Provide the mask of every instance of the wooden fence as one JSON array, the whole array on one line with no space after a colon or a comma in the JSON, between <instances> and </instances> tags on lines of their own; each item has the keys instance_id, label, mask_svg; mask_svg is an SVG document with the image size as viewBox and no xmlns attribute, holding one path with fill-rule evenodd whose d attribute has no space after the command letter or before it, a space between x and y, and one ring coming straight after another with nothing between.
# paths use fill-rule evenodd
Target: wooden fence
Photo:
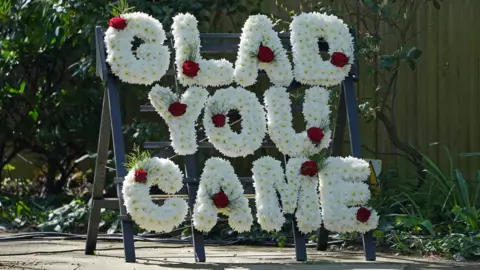
<instances>
[{"instance_id":1,"label":"wooden fence","mask_svg":"<svg viewBox=\"0 0 480 270\"><path fill-rule=\"evenodd\" d=\"M418 34L409 42L423 51L417 63L416 72L406 68L399 72L397 100L395 110L396 116L395 120L400 138L429 155L447 170L448 160L443 148L428 146L436 141L448 147L453 155L462 152L480 152L480 126L476 119L480 112L478 104L480 100L480 38L477 34L480 28L475 14L480 14L480 0L444 0L439 10L430 3L417 12L411 31ZM381 123L377 122L370 124L362 123L362 134L365 145L379 153L390 153L370 157L382 159L384 163L383 170L393 167L398 168L401 175L405 177L414 177L415 173L409 162L397 155L398 151L393 147ZM368 77L366 69L360 63L360 81L357 87L360 100L373 100L373 94L376 87ZM456 157L455 162L470 178L480 167L480 157ZM284 17L288 15L280 5L299 10L296 1L272 1L270 8L272 13ZM337 14L341 16L346 4L355 5L357 0L334 1ZM351 18L345 17L345 22L361 31L365 30L355 17ZM301 1L303 11L311 11L310 3L319 1ZM382 39L388 38L388 33L383 33ZM394 47L396 40L391 40Z\"/></svg>"}]
</instances>

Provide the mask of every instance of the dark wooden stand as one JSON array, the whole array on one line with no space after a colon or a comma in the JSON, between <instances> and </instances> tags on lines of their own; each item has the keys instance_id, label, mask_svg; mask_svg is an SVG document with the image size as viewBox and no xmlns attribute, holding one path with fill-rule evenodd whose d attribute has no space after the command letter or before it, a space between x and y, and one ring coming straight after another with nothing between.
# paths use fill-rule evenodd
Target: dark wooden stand
<instances>
[{"instance_id":1,"label":"dark wooden stand","mask_svg":"<svg viewBox=\"0 0 480 270\"><path fill-rule=\"evenodd\" d=\"M106 90L104 95L102 115L100 128L91 204L85 250L85 254L91 255L95 253L99 229L101 208L118 208L120 212L119 219L121 220L123 237L125 262L136 262L134 242L133 222L127 213L123 201L122 187L124 178L127 173L125 166L125 147L122 129L122 120L120 106L119 95L113 75L108 72L105 55L104 34L102 28L96 27L96 41L97 75L106 83ZM343 145L343 136L346 119L348 119L352 152L353 156L360 157L360 140L358 123L357 106L355 95L354 82L357 78L356 68L354 68L351 75L343 82L340 100L340 109L334 136L334 150ZM196 159L195 155L184 156L186 178L184 180L185 187L178 193L188 195L188 202L192 212L198 187L199 175L197 171ZM223 39L231 42L222 44L208 43L202 44L202 53L237 53L240 34L202 34L201 39ZM117 192L117 198L103 198L103 191L106 181L106 166L110 144L110 136L112 139L116 173L115 181ZM297 261L306 261L307 257L305 241L305 236L298 230L295 219L292 219L292 228L294 237L296 257ZM192 227L192 235L196 262L205 262L206 258L203 234ZM366 261L375 260L375 255L372 234L368 233L363 236ZM143 147L157 149L170 147L170 142L146 142ZM240 178L242 183L249 186L248 190L253 190L252 178ZM326 247L328 236L326 232L319 235L323 242L319 241L320 247ZM281 39L287 40L284 45L287 50L291 48L288 42L289 34L280 34ZM328 44L320 41L319 46L322 51L328 51ZM214 148L210 143L199 143L199 148ZM153 106L141 106L141 111L154 111ZM265 142L262 147L267 148L273 148L276 146L270 142ZM295 81L288 89L292 90L300 85ZM166 75L175 75L173 61L172 68ZM173 44L171 34L167 44Z\"/></svg>"}]
</instances>

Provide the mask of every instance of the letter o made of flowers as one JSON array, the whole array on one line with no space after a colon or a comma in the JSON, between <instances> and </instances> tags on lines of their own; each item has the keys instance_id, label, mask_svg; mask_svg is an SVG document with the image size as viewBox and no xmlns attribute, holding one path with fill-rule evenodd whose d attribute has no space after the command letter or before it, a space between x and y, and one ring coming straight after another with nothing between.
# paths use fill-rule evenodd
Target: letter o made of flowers
<instances>
[{"instance_id":1,"label":"letter o made of flowers","mask_svg":"<svg viewBox=\"0 0 480 270\"><path fill-rule=\"evenodd\" d=\"M329 147L332 133L329 128L329 122L330 108L328 103L329 97L329 92L325 89L321 87L312 87L306 90L304 99L303 112L304 119L307 125L307 130L301 133L296 133L292 125L293 117L291 111L291 104L290 95L285 87L270 87L264 94L265 104L267 111L267 119L268 131L271 139L282 153L293 157L308 156L318 153L322 150Z\"/></svg>"},{"instance_id":2,"label":"letter o made of flowers","mask_svg":"<svg viewBox=\"0 0 480 270\"><path fill-rule=\"evenodd\" d=\"M205 108L203 123L207 137L214 147L224 155L230 157L244 157L254 153L254 151L261 147L264 138L266 134L266 125L265 112L255 94L240 87L236 88L231 87L222 89L215 92L215 94L208 99ZM238 111L242 118L242 129L240 134L234 132L229 126L227 112L233 109Z\"/></svg>"},{"instance_id":3,"label":"letter o made of flowers","mask_svg":"<svg viewBox=\"0 0 480 270\"><path fill-rule=\"evenodd\" d=\"M151 16L144 13L135 12L123 14L118 17L110 19L108 28L105 34L105 41L107 56L106 61L110 66L111 72L120 78L125 83L149 85L161 79L165 74L169 66L170 60L170 52L167 47L163 45L166 37L162 24ZM136 48L135 53L132 50L132 43L135 37L140 38L144 42Z\"/></svg>"},{"instance_id":4,"label":"letter o made of flowers","mask_svg":"<svg viewBox=\"0 0 480 270\"><path fill-rule=\"evenodd\" d=\"M314 12L310 13L304 13L295 17L290 25L291 36L290 36L292 48L294 67L294 74L297 81L307 85L312 85L333 86L341 83L348 74L354 61L354 55L353 38L349 32L348 26L340 19L335 16ZM320 37L328 43L330 59L326 62L321 57L318 44Z\"/></svg>"},{"instance_id":5,"label":"letter o made of flowers","mask_svg":"<svg viewBox=\"0 0 480 270\"><path fill-rule=\"evenodd\" d=\"M170 232L177 226L183 223L188 212L188 204L184 199L178 198L168 198L161 207L152 201L149 193L150 187L155 185L163 191L169 194L173 194L179 191L182 187L183 174L175 163L167 159L162 159L157 157L153 157L137 163L128 173L123 183L123 195L125 204L127 211L135 222L142 228L159 232Z\"/></svg>"}]
</instances>

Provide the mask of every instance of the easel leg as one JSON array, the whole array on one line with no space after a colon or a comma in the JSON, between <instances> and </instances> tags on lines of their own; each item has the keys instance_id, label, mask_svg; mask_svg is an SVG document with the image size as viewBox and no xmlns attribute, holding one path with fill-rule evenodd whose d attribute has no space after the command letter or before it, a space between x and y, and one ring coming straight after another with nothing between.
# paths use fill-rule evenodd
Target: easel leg
<instances>
[{"instance_id":1,"label":"easel leg","mask_svg":"<svg viewBox=\"0 0 480 270\"><path fill-rule=\"evenodd\" d=\"M125 177L127 173L124 165L125 163L125 147L123 137L121 112L120 111L120 104L118 92L114 85L113 79L108 75L107 81L107 85L111 122L113 143L116 171L116 177L121 178ZM122 226L125 260L127 262L135 262L136 258L134 245L133 222L130 220L122 219L121 222ZM122 188L124 183L118 181L117 186L117 193L119 201L120 216L126 216L127 212L124 204ZM113 103L117 106L112 106Z\"/></svg>"},{"instance_id":2,"label":"easel leg","mask_svg":"<svg viewBox=\"0 0 480 270\"><path fill-rule=\"evenodd\" d=\"M192 222L191 224L192 238L194 248L195 258L195 262L205 262L206 260L204 241L204 237L203 233L195 229ZM190 155L185 157L185 164L186 176L189 178L196 178L196 161L194 155ZM188 193L188 197L189 201L188 201L191 215L193 212L193 208L195 203L198 187L198 183L187 183Z\"/></svg>"},{"instance_id":3,"label":"easel leg","mask_svg":"<svg viewBox=\"0 0 480 270\"><path fill-rule=\"evenodd\" d=\"M108 99L106 90L103 99L102 115L99 134L96 163L95 169L90 212L88 224L87 235L85 250L85 254L89 255L93 255L96 249L97 238L98 238L101 209L96 200L103 198L103 190L105 186L106 171L105 167L108 159L108 152L111 132L109 123L110 119Z\"/></svg>"},{"instance_id":4,"label":"easel leg","mask_svg":"<svg viewBox=\"0 0 480 270\"><path fill-rule=\"evenodd\" d=\"M339 94L338 109L333 133L332 144L330 152L330 156L341 156L344 143L345 125L346 127L347 118L345 100L345 92L343 87L342 87ZM328 236L329 232L322 224L321 228L317 232L317 250L326 251L328 247Z\"/></svg>"},{"instance_id":5,"label":"easel leg","mask_svg":"<svg viewBox=\"0 0 480 270\"><path fill-rule=\"evenodd\" d=\"M305 241L304 236L298 229L297 223L295 218L293 214L292 217L292 228L294 237L294 241L296 257L296 261L306 261L307 259L306 245Z\"/></svg>"},{"instance_id":6,"label":"easel leg","mask_svg":"<svg viewBox=\"0 0 480 270\"><path fill-rule=\"evenodd\" d=\"M342 84L345 94L345 98L346 108L349 130L351 150L352 156L359 158L362 156L361 151L360 130L358 120L358 109L355 92L354 83L351 78L347 78ZM373 232L368 232L362 235L363 242L365 259L368 261L375 261L376 259L375 248L373 240Z\"/></svg>"}]
</instances>

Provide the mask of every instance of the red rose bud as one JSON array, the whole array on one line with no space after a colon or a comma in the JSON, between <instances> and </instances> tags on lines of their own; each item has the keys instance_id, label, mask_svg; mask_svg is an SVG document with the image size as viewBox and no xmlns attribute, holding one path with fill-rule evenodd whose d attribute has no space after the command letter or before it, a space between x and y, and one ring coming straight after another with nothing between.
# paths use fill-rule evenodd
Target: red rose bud
<instances>
[{"instance_id":1,"label":"red rose bud","mask_svg":"<svg viewBox=\"0 0 480 270\"><path fill-rule=\"evenodd\" d=\"M315 144L317 144L321 142L321 141L324 137L324 133L322 129L318 127L312 127L307 130L307 135L310 140Z\"/></svg>"},{"instance_id":2,"label":"red rose bud","mask_svg":"<svg viewBox=\"0 0 480 270\"><path fill-rule=\"evenodd\" d=\"M142 183L146 183L148 172L142 169L137 169L135 172L135 182Z\"/></svg>"},{"instance_id":3,"label":"red rose bud","mask_svg":"<svg viewBox=\"0 0 480 270\"><path fill-rule=\"evenodd\" d=\"M124 18L120 17L114 17L109 20L108 25L109 26L115 29L119 30L123 30L127 26L127 22Z\"/></svg>"},{"instance_id":4,"label":"red rose bud","mask_svg":"<svg viewBox=\"0 0 480 270\"><path fill-rule=\"evenodd\" d=\"M197 76L199 69L200 71L199 64L193 61L185 61L183 64L182 69L183 67L183 74L189 77L193 77Z\"/></svg>"},{"instance_id":5,"label":"red rose bud","mask_svg":"<svg viewBox=\"0 0 480 270\"><path fill-rule=\"evenodd\" d=\"M371 215L371 211L367 208L363 207L361 207L357 210L356 217L356 218L359 222L366 223L369 219Z\"/></svg>"},{"instance_id":6,"label":"red rose bud","mask_svg":"<svg viewBox=\"0 0 480 270\"><path fill-rule=\"evenodd\" d=\"M226 121L226 116L223 114L217 114L211 117L212 121L217 128L222 127L225 125Z\"/></svg>"},{"instance_id":7,"label":"red rose bud","mask_svg":"<svg viewBox=\"0 0 480 270\"><path fill-rule=\"evenodd\" d=\"M183 104L179 102L174 102L169 106L168 110L173 116L177 117L181 116L186 113L187 105L185 104Z\"/></svg>"},{"instance_id":8,"label":"red rose bud","mask_svg":"<svg viewBox=\"0 0 480 270\"><path fill-rule=\"evenodd\" d=\"M258 56L259 61L263 62L268 63L272 62L274 58L274 52L268 47L261 45L259 48L257 58Z\"/></svg>"},{"instance_id":9,"label":"red rose bud","mask_svg":"<svg viewBox=\"0 0 480 270\"><path fill-rule=\"evenodd\" d=\"M301 175L313 177L313 176L317 175L317 174L319 170L318 165L313 161L305 161L301 166L301 167L300 171Z\"/></svg>"},{"instance_id":10,"label":"red rose bud","mask_svg":"<svg viewBox=\"0 0 480 270\"><path fill-rule=\"evenodd\" d=\"M220 191L214 195L212 199L213 199L214 203L217 208L224 208L228 206L230 202L226 194L222 191Z\"/></svg>"},{"instance_id":11,"label":"red rose bud","mask_svg":"<svg viewBox=\"0 0 480 270\"><path fill-rule=\"evenodd\" d=\"M348 64L349 60L349 59L344 53L338 52L334 52L331 57L330 61L333 65L341 68Z\"/></svg>"}]
</instances>

